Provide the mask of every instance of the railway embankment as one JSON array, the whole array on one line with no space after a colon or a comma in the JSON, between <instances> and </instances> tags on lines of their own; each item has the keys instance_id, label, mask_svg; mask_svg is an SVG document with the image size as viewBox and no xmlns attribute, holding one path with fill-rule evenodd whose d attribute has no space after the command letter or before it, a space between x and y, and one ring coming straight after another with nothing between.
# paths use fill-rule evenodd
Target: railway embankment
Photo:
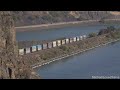
<instances>
[{"instance_id":1,"label":"railway embankment","mask_svg":"<svg viewBox=\"0 0 120 90\"><path fill-rule=\"evenodd\" d=\"M109 44L113 42L119 41L120 39L120 31L118 30L107 30L110 29L109 27L108 29L102 30L100 30L98 34L91 36L93 35L89 35L86 39L80 40L75 42L62 45L61 46L48 49L41 50L36 52L23 55L19 56L21 57L21 60L22 58L24 62L29 63L32 68L36 68L40 66L45 65L58 60L74 55L80 53L96 48L101 46Z\"/></svg>"}]
</instances>

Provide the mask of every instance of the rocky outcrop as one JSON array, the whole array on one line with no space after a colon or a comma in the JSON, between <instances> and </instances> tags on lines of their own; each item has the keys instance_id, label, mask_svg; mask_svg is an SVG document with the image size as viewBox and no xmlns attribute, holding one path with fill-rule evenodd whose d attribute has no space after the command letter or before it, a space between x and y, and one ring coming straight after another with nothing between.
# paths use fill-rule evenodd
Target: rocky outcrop
<instances>
[{"instance_id":1,"label":"rocky outcrop","mask_svg":"<svg viewBox=\"0 0 120 90\"><path fill-rule=\"evenodd\" d=\"M13 18L11 17L11 13L8 11L0 11L0 78L3 79L19 79L23 78L25 79L32 78L36 78L38 77L34 75L36 74L31 73L32 71L31 67L29 66L31 65L29 65L20 59L20 57L18 57L18 46L16 40L16 33L15 31Z\"/></svg>"}]
</instances>

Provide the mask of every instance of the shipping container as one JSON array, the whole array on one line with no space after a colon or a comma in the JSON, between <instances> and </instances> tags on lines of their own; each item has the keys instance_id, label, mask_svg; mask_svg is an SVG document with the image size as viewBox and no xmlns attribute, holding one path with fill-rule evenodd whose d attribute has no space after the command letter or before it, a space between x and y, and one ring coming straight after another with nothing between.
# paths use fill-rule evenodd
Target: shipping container
<instances>
[{"instance_id":1,"label":"shipping container","mask_svg":"<svg viewBox=\"0 0 120 90\"><path fill-rule=\"evenodd\" d=\"M70 43L69 42L69 39L66 39L66 44Z\"/></svg>"},{"instance_id":2,"label":"shipping container","mask_svg":"<svg viewBox=\"0 0 120 90\"><path fill-rule=\"evenodd\" d=\"M42 45L37 45L37 50L42 50Z\"/></svg>"},{"instance_id":3,"label":"shipping container","mask_svg":"<svg viewBox=\"0 0 120 90\"><path fill-rule=\"evenodd\" d=\"M57 46L61 46L61 40L57 40Z\"/></svg>"},{"instance_id":4,"label":"shipping container","mask_svg":"<svg viewBox=\"0 0 120 90\"><path fill-rule=\"evenodd\" d=\"M83 35L83 37L85 40L87 36L85 35Z\"/></svg>"},{"instance_id":5,"label":"shipping container","mask_svg":"<svg viewBox=\"0 0 120 90\"><path fill-rule=\"evenodd\" d=\"M77 41L81 40L80 39L78 35L77 37Z\"/></svg>"},{"instance_id":6,"label":"shipping container","mask_svg":"<svg viewBox=\"0 0 120 90\"><path fill-rule=\"evenodd\" d=\"M84 39L83 38L83 36L80 36L80 40Z\"/></svg>"},{"instance_id":7,"label":"shipping container","mask_svg":"<svg viewBox=\"0 0 120 90\"><path fill-rule=\"evenodd\" d=\"M43 45L43 49L47 49L47 43L46 43L44 44Z\"/></svg>"},{"instance_id":8,"label":"shipping container","mask_svg":"<svg viewBox=\"0 0 120 90\"><path fill-rule=\"evenodd\" d=\"M24 55L24 49L19 49L19 55Z\"/></svg>"},{"instance_id":9,"label":"shipping container","mask_svg":"<svg viewBox=\"0 0 120 90\"><path fill-rule=\"evenodd\" d=\"M56 41L53 41L53 47L56 47L57 45Z\"/></svg>"},{"instance_id":10,"label":"shipping container","mask_svg":"<svg viewBox=\"0 0 120 90\"><path fill-rule=\"evenodd\" d=\"M73 38L70 38L70 43L74 42L73 41Z\"/></svg>"},{"instance_id":11,"label":"shipping container","mask_svg":"<svg viewBox=\"0 0 120 90\"><path fill-rule=\"evenodd\" d=\"M52 42L49 42L48 44L48 48L52 48Z\"/></svg>"},{"instance_id":12,"label":"shipping container","mask_svg":"<svg viewBox=\"0 0 120 90\"><path fill-rule=\"evenodd\" d=\"M33 46L31 47L32 51L33 52L37 51L37 47L35 46Z\"/></svg>"},{"instance_id":13,"label":"shipping container","mask_svg":"<svg viewBox=\"0 0 120 90\"><path fill-rule=\"evenodd\" d=\"M25 48L25 52L26 54L31 53L31 52L30 48Z\"/></svg>"},{"instance_id":14,"label":"shipping container","mask_svg":"<svg viewBox=\"0 0 120 90\"><path fill-rule=\"evenodd\" d=\"M62 40L62 45L65 44L65 40L66 39Z\"/></svg>"},{"instance_id":15,"label":"shipping container","mask_svg":"<svg viewBox=\"0 0 120 90\"><path fill-rule=\"evenodd\" d=\"M76 37L75 38L74 36L73 41L76 42Z\"/></svg>"}]
</instances>

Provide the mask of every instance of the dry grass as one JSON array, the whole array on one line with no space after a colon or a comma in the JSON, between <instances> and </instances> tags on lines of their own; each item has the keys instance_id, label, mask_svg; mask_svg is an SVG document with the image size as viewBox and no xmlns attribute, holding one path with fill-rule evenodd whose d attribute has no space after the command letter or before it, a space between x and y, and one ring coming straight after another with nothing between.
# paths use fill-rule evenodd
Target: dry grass
<instances>
[{"instance_id":1,"label":"dry grass","mask_svg":"<svg viewBox=\"0 0 120 90\"><path fill-rule=\"evenodd\" d=\"M114 11L109 12L113 15L120 15L120 12L115 11L113 12Z\"/></svg>"}]
</instances>

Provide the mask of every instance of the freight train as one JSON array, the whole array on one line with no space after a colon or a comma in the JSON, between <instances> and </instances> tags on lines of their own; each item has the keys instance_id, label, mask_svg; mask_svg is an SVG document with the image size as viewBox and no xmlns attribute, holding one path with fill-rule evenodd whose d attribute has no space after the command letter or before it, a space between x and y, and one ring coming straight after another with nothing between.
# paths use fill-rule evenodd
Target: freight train
<instances>
[{"instance_id":1,"label":"freight train","mask_svg":"<svg viewBox=\"0 0 120 90\"><path fill-rule=\"evenodd\" d=\"M52 48L61 46L62 45L76 42L87 38L87 36L86 35L82 35L82 36L73 37L71 38L67 38L59 40L52 41L47 43L43 43L43 44L29 47L20 49L19 49L18 53L19 51L19 55L24 55L30 53L32 53L38 51Z\"/></svg>"}]
</instances>

